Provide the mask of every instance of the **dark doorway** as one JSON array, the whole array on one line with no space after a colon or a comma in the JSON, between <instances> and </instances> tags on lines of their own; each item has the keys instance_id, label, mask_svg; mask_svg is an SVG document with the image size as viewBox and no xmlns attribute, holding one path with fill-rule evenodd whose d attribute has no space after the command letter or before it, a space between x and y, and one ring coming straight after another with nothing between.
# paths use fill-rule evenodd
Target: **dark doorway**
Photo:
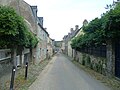
<instances>
[{"instance_id":1,"label":"dark doorway","mask_svg":"<svg viewBox=\"0 0 120 90\"><path fill-rule=\"evenodd\" d=\"M116 42L115 45L115 76L119 78L120 78L120 42Z\"/></svg>"}]
</instances>

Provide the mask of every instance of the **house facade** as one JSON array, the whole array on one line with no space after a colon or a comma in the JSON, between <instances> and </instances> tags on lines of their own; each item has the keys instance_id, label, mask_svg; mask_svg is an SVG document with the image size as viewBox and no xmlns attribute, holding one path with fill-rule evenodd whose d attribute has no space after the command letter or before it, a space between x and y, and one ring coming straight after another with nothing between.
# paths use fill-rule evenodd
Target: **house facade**
<instances>
[{"instance_id":1,"label":"house facade","mask_svg":"<svg viewBox=\"0 0 120 90\"><path fill-rule=\"evenodd\" d=\"M50 37L48 37L47 46L47 58L50 59L48 58L52 57L54 50L53 44L54 46L53 41Z\"/></svg>"},{"instance_id":2,"label":"house facade","mask_svg":"<svg viewBox=\"0 0 120 90\"><path fill-rule=\"evenodd\" d=\"M72 27L70 30L70 34L69 32L67 36L66 34L63 38L62 49L63 47L63 52L69 56L72 57L74 56L74 51L71 46L71 41L75 35L79 30L79 26L77 24L75 27L75 31Z\"/></svg>"},{"instance_id":3,"label":"house facade","mask_svg":"<svg viewBox=\"0 0 120 90\"><path fill-rule=\"evenodd\" d=\"M68 55L68 42L69 38L68 35L65 35L63 38L62 46L63 50L63 53L67 55Z\"/></svg>"},{"instance_id":4,"label":"house facade","mask_svg":"<svg viewBox=\"0 0 120 90\"><path fill-rule=\"evenodd\" d=\"M37 57L39 57L40 60L44 60L47 56L47 43L49 35L45 28L43 28L43 17L38 17L38 30L37 34L39 35L37 35L39 39L38 48L37 50L39 50L39 53Z\"/></svg>"}]
</instances>

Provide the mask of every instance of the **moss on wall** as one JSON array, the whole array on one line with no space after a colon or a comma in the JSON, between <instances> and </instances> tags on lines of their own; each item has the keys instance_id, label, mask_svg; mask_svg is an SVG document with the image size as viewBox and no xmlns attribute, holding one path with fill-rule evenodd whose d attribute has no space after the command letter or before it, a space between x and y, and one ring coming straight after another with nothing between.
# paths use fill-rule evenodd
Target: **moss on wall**
<instances>
[{"instance_id":1,"label":"moss on wall","mask_svg":"<svg viewBox=\"0 0 120 90\"><path fill-rule=\"evenodd\" d=\"M107 62L106 58L98 57L84 53L80 53L80 51L78 55L80 55L76 57L80 57L77 59L79 59L79 63L87 67L88 68L95 70L95 71L105 75L106 66L106 62Z\"/></svg>"}]
</instances>

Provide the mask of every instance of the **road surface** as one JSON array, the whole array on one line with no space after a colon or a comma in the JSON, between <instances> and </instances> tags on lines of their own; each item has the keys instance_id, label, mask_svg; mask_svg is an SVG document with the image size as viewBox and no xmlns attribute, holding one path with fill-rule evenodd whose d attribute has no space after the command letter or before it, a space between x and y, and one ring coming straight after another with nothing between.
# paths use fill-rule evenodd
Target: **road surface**
<instances>
[{"instance_id":1,"label":"road surface","mask_svg":"<svg viewBox=\"0 0 120 90\"><path fill-rule=\"evenodd\" d=\"M38 78L29 88L29 90L111 90L111 89L101 83L93 78L81 69L77 67L69 60L64 55L60 54L59 54L54 57L53 58L47 66L38 77Z\"/></svg>"}]
</instances>

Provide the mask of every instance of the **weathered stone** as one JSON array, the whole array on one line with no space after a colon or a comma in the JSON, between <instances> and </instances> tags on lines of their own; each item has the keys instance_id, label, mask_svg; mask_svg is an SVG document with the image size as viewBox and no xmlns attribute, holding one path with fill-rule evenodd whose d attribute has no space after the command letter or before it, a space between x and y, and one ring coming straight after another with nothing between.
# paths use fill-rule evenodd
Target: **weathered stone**
<instances>
[{"instance_id":1,"label":"weathered stone","mask_svg":"<svg viewBox=\"0 0 120 90\"><path fill-rule=\"evenodd\" d=\"M114 56L115 58L114 49L111 39L110 41L109 39L107 42L107 65L106 69L107 67L106 73L108 77L112 77L114 74L114 67L113 69L115 61L115 60Z\"/></svg>"},{"instance_id":2,"label":"weathered stone","mask_svg":"<svg viewBox=\"0 0 120 90\"><path fill-rule=\"evenodd\" d=\"M79 63L88 67L96 71L105 75L106 69L107 68L106 65L107 61L106 58L98 57L91 55L83 53L81 53L77 51L76 58L77 60L78 58Z\"/></svg>"}]
</instances>

